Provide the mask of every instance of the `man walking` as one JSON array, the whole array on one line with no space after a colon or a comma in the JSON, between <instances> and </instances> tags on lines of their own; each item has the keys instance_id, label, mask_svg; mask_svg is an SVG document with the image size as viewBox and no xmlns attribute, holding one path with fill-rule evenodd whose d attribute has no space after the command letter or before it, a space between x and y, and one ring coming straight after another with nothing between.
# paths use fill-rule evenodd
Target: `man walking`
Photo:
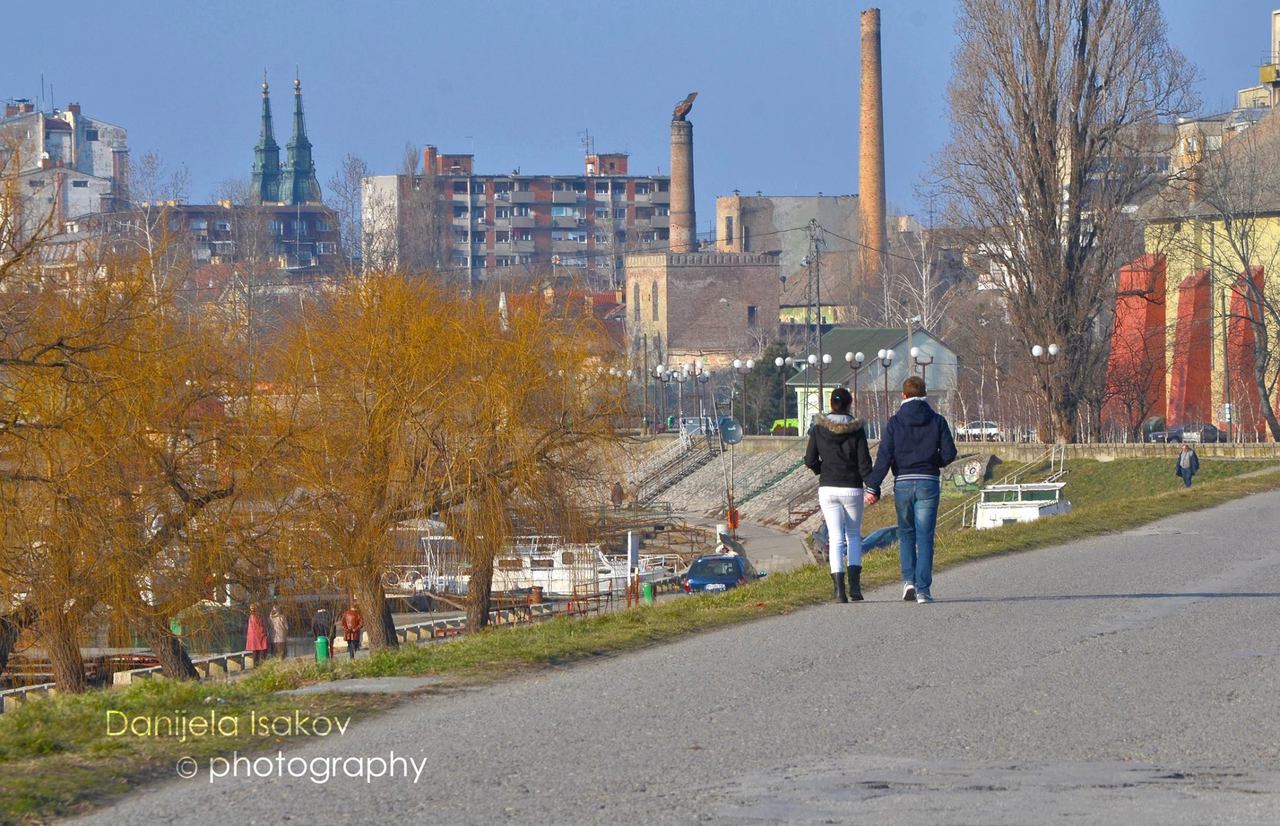
<instances>
[{"instance_id":1,"label":"man walking","mask_svg":"<svg viewBox=\"0 0 1280 826\"><path fill-rule=\"evenodd\" d=\"M940 469L955 460L957 453L950 428L946 420L932 409L926 399L926 384L922 377L910 376L904 381L900 408L886 424L873 469L866 481L865 503L872 506L879 498L881 484L891 469L894 475L894 502L897 515L900 563L903 582L903 600L925 604L933 602L931 591L934 536L940 493Z\"/></svg>"},{"instance_id":2,"label":"man walking","mask_svg":"<svg viewBox=\"0 0 1280 826\"><path fill-rule=\"evenodd\" d=\"M1199 469L1199 462L1198 457L1191 445L1184 443L1175 466L1175 473L1183 479L1185 489L1192 486L1192 478Z\"/></svg>"}]
</instances>

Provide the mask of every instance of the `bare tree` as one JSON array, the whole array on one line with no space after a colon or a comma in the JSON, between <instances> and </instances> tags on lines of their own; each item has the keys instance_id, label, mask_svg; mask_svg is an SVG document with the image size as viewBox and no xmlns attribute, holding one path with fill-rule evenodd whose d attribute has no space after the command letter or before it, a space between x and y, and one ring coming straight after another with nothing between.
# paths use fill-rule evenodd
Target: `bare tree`
<instances>
[{"instance_id":1,"label":"bare tree","mask_svg":"<svg viewBox=\"0 0 1280 826\"><path fill-rule=\"evenodd\" d=\"M369 165L362 159L348 152L340 161L338 169L328 183L330 201L338 214L341 250L350 272L357 272L360 267L363 233L361 196L363 180L370 175Z\"/></svg>"},{"instance_id":2,"label":"bare tree","mask_svg":"<svg viewBox=\"0 0 1280 826\"><path fill-rule=\"evenodd\" d=\"M1098 324L1101 311L1114 299L1114 273L1139 247L1136 229L1126 212L1151 185L1158 161L1172 145L1172 136L1159 126L1192 109L1194 72L1182 55L1168 43L1158 0L962 0L958 28L961 41L951 84L952 140L943 157L942 187L958 220L971 231L972 240L1003 269L1010 316L1021 344L1058 342L1064 351L1053 368L1039 371L1037 383L1048 402L1052 429L1059 440L1075 440L1078 410L1106 346Z\"/></svg>"}]
</instances>

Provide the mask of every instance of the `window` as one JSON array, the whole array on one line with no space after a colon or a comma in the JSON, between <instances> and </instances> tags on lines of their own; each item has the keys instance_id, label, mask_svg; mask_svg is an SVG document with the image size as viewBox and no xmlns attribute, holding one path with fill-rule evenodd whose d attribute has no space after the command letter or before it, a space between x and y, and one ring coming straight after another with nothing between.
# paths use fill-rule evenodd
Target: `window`
<instances>
[{"instance_id":1,"label":"window","mask_svg":"<svg viewBox=\"0 0 1280 826\"><path fill-rule=\"evenodd\" d=\"M637 207L635 213L636 220L651 220L653 216L653 208L649 207Z\"/></svg>"},{"instance_id":2,"label":"window","mask_svg":"<svg viewBox=\"0 0 1280 826\"><path fill-rule=\"evenodd\" d=\"M208 227L208 223L206 219L192 219L189 224L189 228L194 231L206 231Z\"/></svg>"},{"instance_id":3,"label":"window","mask_svg":"<svg viewBox=\"0 0 1280 826\"><path fill-rule=\"evenodd\" d=\"M99 134L97 129L91 129L85 129L85 140L88 142L95 142L99 140Z\"/></svg>"},{"instance_id":4,"label":"window","mask_svg":"<svg viewBox=\"0 0 1280 826\"><path fill-rule=\"evenodd\" d=\"M466 193L468 190L468 182L464 180L454 181L453 186L453 193Z\"/></svg>"},{"instance_id":5,"label":"window","mask_svg":"<svg viewBox=\"0 0 1280 826\"><path fill-rule=\"evenodd\" d=\"M725 221L725 239L726 243L732 243L734 238L734 218L731 216L726 216Z\"/></svg>"},{"instance_id":6,"label":"window","mask_svg":"<svg viewBox=\"0 0 1280 826\"><path fill-rule=\"evenodd\" d=\"M509 207L495 207L495 220L509 219L512 215L512 209Z\"/></svg>"},{"instance_id":7,"label":"window","mask_svg":"<svg viewBox=\"0 0 1280 826\"><path fill-rule=\"evenodd\" d=\"M640 311L640 285L637 281L633 286L633 316L634 322L638 324L641 320Z\"/></svg>"},{"instance_id":8,"label":"window","mask_svg":"<svg viewBox=\"0 0 1280 826\"><path fill-rule=\"evenodd\" d=\"M331 228L327 221L321 220L317 220L313 221L313 230L316 232L328 232Z\"/></svg>"},{"instance_id":9,"label":"window","mask_svg":"<svg viewBox=\"0 0 1280 826\"><path fill-rule=\"evenodd\" d=\"M576 218L581 217L581 212L578 207L566 205L553 205L551 208L551 213L553 217L571 217Z\"/></svg>"},{"instance_id":10,"label":"window","mask_svg":"<svg viewBox=\"0 0 1280 826\"><path fill-rule=\"evenodd\" d=\"M594 185L594 191L598 194L609 192L609 183L606 181L596 181Z\"/></svg>"},{"instance_id":11,"label":"window","mask_svg":"<svg viewBox=\"0 0 1280 826\"><path fill-rule=\"evenodd\" d=\"M494 183L494 189L495 193L509 193L512 188L512 183L508 181L500 181Z\"/></svg>"},{"instance_id":12,"label":"window","mask_svg":"<svg viewBox=\"0 0 1280 826\"><path fill-rule=\"evenodd\" d=\"M652 320L655 322L659 321L659 310L658 285L656 281L652 283L651 290Z\"/></svg>"},{"instance_id":13,"label":"window","mask_svg":"<svg viewBox=\"0 0 1280 826\"><path fill-rule=\"evenodd\" d=\"M75 188L88 188L88 180L73 180L71 185Z\"/></svg>"},{"instance_id":14,"label":"window","mask_svg":"<svg viewBox=\"0 0 1280 826\"><path fill-rule=\"evenodd\" d=\"M747 308L747 324L748 328L756 328L758 325L758 308L750 304Z\"/></svg>"},{"instance_id":15,"label":"window","mask_svg":"<svg viewBox=\"0 0 1280 826\"><path fill-rule=\"evenodd\" d=\"M215 230L223 232L227 232L231 231L231 223L228 221L219 221L215 223Z\"/></svg>"},{"instance_id":16,"label":"window","mask_svg":"<svg viewBox=\"0 0 1280 826\"><path fill-rule=\"evenodd\" d=\"M515 231L515 240L518 241L528 242L533 240L533 233L531 229L519 229Z\"/></svg>"},{"instance_id":17,"label":"window","mask_svg":"<svg viewBox=\"0 0 1280 826\"><path fill-rule=\"evenodd\" d=\"M657 206L656 209L656 215L661 216L669 216L669 207L665 206Z\"/></svg>"},{"instance_id":18,"label":"window","mask_svg":"<svg viewBox=\"0 0 1280 826\"><path fill-rule=\"evenodd\" d=\"M652 185L647 182L642 183L636 183L635 190L636 195L646 195L652 193Z\"/></svg>"},{"instance_id":19,"label":"window","mask_svg":"<svg viewBox=\"0 0 1280 826\"><path fill-rule=\"evenodd\" d=\"M669 183L666 181L659 181L657 185L659 192L667 192L669 189Z\"/></svg>"},{"instance_id":20,"label":"window","mask_svg":"<svg viewBox=\"0 0 1280 826\"><path fill-rule=\"evenodd\" d=\"M495 235L495 243L509 243L511 239L511 232L506 230L498 230Z\"/></svg>"},{"instance_id":21,"label":"window","mask_svg":"<svg viewBox=\"0 0 1280 826\"><path fill-rule=\"evenodd\" d=\"M745 224L742 228L742 239L743 251L745 252L750 250L749 235L749 228Z\"/></svg>"},{"instance_id":22,"label":"window","mask_svg":"<svg viewBox=\"0 0 1280 826\"><path fill-rule=\"evenodd\" d=\"M510 256L498 256L496 259L496 267L509 267L514 265L514 257Z\"/></svg>"},{"instance_id":23,"label":"window","mask_svg":"<svg viewBox=\"0 0 1280 826\"><path fill-rule=\"evenodd\" d=\"M615 208L614 212L614 216L615 220L626 220L626 208Z\"/></svg>"},{"instance_id":24,"label":"window","mask_svg":"<svg viewBox=\"0 0 1280 826\"><path fill-rule=\"evenodd\" d=\"M609 209L606 207L596 207L594 213L596 218L601 219L607 219L609 215Z\"/></svg>"},{"instance_id":25,"label":"window","mask_svg":"<svg viewBox=\"0 0 1280 826\"><path fill-rule=\"evenodd\" d=\"M482 269L486 268L487 259L483 256L476 256L472 258L472 267L476 269Z\"/></svg>"},{"instance_id":26,"label":"window","mask_svg":"<svg viewBox=\"0 0 1280 826\"><path fill-rule=\"evenodd\" d=\"M453 210L454 218L466 218L469 214L469 210L467 206L461 205L455 205Z\"/></svg>"},{"instance_id":27,"label":"window","mask_svg":"<svg viewBox=\"0 0 1280 826\"><path fill-rule=\"evenodd\" d=\"M35 189L43 188L46 183L42 180L33 179L29 180L28 184L30 188Z\"/></svg>"},{"instance_id":28,"label":"window","mask_svg":"<svg viewBox=\"0 0 1280 826\"><path fill-rule=\"evenodd\" d=\"M572 190L576 193L581 194L585 194L586 190L586 183L581 181L572 183Z\"/></svg>"}]
</instances>

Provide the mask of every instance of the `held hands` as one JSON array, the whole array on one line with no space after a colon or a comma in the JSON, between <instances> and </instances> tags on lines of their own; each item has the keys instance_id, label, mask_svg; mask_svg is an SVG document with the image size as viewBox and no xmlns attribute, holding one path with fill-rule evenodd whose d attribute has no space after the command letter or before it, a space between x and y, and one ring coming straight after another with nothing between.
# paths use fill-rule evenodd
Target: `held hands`
<instances>
[{"instance_id":1,"label":"held hands","mask_svg":"<svg viewBox=\"0 0 1280 826\"><path fill-rule=\"evenodd\" d=\"M864 506L870 506L876 504L879 498L878 496L867 491L864 495Z\"/></svg>"}]
</instances>

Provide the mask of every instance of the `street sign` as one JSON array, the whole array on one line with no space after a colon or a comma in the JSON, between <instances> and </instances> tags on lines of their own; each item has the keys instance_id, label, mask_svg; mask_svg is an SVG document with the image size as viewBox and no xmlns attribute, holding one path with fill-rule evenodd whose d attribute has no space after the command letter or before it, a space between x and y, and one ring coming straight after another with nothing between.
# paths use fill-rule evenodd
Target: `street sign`
<instances>
[{"instance_id":1,"label":"street sign","mask_svg":"<svg viewBox=\"0 0 1280 826\"><path fill-rule=\"evenodd\" d=\"M740 443L743 439L743 432L741 426L731 417L722 417L719 422L719 427L722 440L725 444L734 445Z\"/></svg>"}]
</instances>

